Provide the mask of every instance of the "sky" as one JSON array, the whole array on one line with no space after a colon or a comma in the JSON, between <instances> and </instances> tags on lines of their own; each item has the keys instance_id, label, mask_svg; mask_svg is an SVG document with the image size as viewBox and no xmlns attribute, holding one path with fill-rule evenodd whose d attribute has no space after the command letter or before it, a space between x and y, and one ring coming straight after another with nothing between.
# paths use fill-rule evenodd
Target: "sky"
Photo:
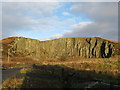
<instances>
[{"instance_id":1,"label":"sky","mask_svg":"<svg viewBox=\"0 0 120 90\"><path fill-rule=\"evenodd\" d=\"M46 40L57 39L55 38L75 37L99 37L107 39L112 40L118 41L118 3L116 2L68 2L56 2L58 1L51 2L48 0L45 2L9 2L12 0L4 0L7 1L2 3L2 14L0 12L0 15L2 15L2 33L0 35L2 36L0 39L1 39L14 36L19 36L29 38L37 39L42 41Z\"/></svg>"}]
</instances>

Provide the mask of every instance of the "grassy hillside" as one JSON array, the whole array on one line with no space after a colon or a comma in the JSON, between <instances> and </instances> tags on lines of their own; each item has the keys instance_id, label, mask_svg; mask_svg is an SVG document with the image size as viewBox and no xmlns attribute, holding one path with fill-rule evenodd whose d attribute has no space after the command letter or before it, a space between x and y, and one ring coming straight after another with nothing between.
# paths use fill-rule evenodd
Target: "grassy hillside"
<instances>
[{"instance_id":1,"label":"grassy hillside","mask_svg":"<svg viewBox=\"0 0 120 90\"><path fill-rule=\"evenodd\" d=\"M120 73L118 69L118 60L117 58L105 59L100 58L98 59L86 59L76 60L72 61L72 60L65 61L61 61L55 60L57 61L52 62L49 60L47 60L39 64L32 65L34 66L30 68L25 68L20 70L21 75L17 75L17 76L10 79L9 79L3 83L3 87L6 88L13 88L13 86L16 88L84 88L88 86L92 83L94 83L98 80L98 84L94 85L94 87L98 88L110 88L110 86L105 84L99 83L102 82L113 85L112 86L112 88L117 88L119 87L114 87L114 85L119 84L120 77ZM12 83L8 83L11 81L13 81Z\"/></svg>"},{"instance_id":2,"label":"grassy hillside","mask_svg":"<svg viewBox=\"0 0 120 90\"><path fill-rule=\"evenodd\" d=\"M120 73L119 69L120 57L119 42L106 40L105 39L97 38L66 38L52 40L46 41L40 41L32 39L25 38L19 37L10 37L12 38L8 38L1 41L3 46L1 49L3 55L2 60L2 68L5 69L13 67L15 68L18 67L26 67L26 68L21 69L19 73L8 79L4 81L2 85L3 87L8 89L13 88L64 88L85 88L89 87L94 88L119 88L114 85L120 85ZM104 56L110 55L108 54L112 49L112 52L111 57L107 58ZM97 56L101 55L101 52L104 57L97 57ZM81 55L80 50L82 50L82 54ZM85 49L80 49L80 48L84 48ZM32 66L31 67L27 67L28 66ZM103 50L104 52L101 51Z\"/></svg>"}]
</instances>

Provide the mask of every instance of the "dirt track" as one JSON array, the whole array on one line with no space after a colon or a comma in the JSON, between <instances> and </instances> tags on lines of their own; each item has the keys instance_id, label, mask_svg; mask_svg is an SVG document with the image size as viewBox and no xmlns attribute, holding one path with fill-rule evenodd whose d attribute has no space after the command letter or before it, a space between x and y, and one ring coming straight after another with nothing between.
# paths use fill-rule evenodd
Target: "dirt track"
<instances>
[{"instance_id":1,"label":"dirt track","mask_svg":"<svg viewBox=\"0 0 120 90\"><path fill-rule=\"evenodd\" d=\"M32 67L30 64L30 66L22 67L14 68L2 70L2 82L9 78L13 77L18 74L20 74L19 70L20 72L20 69L24 68L28 68Z\"/></svg>"}]
</instances>

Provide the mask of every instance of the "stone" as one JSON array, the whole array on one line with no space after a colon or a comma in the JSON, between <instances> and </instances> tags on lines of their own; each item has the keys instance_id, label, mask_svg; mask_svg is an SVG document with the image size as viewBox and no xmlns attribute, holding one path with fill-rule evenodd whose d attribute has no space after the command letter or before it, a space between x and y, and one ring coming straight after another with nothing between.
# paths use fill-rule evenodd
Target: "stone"
<instances>
[{"instance_id":1,"label":"stone","mask_svg":"<svg viewBox=\"0 0 120 90\"><path fill-rule=\"evenodd\" d=\"M41 60L44 60L48 58L59 58L63 56L65 56L69 58L76 58L74 57L81 58L109 58L114 56L118 54L117 52L119 52L119 46L120 44L117 42L111 41L96 37L84 38L63 38L51 40L45 41L41 41L33 39L21 37L14 37L16 38L12 38L11 42L7 43L4 43L4 39L2 45L2 50L3 56L7 56L9 50L9 55L10 57L19 56L30 57Z\"/></svg>"}]
</instances>

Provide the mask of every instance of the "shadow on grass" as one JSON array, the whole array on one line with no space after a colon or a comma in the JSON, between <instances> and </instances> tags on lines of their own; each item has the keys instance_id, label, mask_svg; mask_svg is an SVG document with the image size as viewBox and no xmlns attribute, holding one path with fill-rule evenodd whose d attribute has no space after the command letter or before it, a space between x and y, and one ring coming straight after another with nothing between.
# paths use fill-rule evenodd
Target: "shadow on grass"
<instances>
[{"instance_id":1,"label":"shadow on grass","mask_svg":"<svg viewBox=\"0 0 120 90\"><path fill-rule=\"evenodd\" d=\"M116 78L111 75L99 73L97 73L94 71L77 70L67 67L63 66L55 65L44 65L38 66L34 65L31 71L27 73L26 72L26 76L22 86L22 88L64 88L62 89L67 88L83 88L90 83L93 82L100 81L98 82L104 81L108 81L106 82L111 83L113 82L118 83L118 78ZM102 87L101 85L101 88L112 88L108 86L107 87L105 86Z\"/></svg>"}]
</instances>

